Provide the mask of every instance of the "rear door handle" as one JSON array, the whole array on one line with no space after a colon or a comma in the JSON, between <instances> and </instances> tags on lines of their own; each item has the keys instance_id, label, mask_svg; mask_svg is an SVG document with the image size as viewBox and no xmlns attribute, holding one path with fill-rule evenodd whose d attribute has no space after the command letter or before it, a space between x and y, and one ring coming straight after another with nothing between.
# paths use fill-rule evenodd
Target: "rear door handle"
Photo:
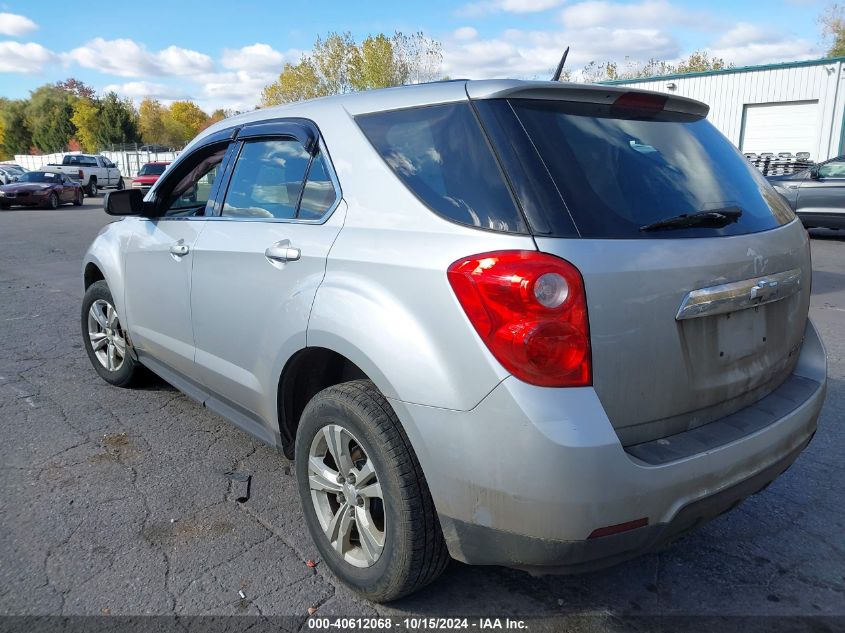
<instances>
[{"instance_id":1,"label":"rear door handle","mask_svg":"<svg viewBox=\"0 0 845 633\"><path fill-rule=\"evenodd\" d=\"M291 247L288 240L272 245L265 250L265 256L269 259L276 262L290 262L299 260L301 256L301 252L299 248Z\"/></svg>"},{"instance_id":2,"label":"rear door handle","mask_svg":"<svg viewBox=\"0 0 845 633\"><path fill-rule=\"evenodd\" d=\"M173 243L170 247L170 253L178 257L184 256L188 254L191 248L181 240L177 241L179 242Z\"/></svg>"}]
</instances>

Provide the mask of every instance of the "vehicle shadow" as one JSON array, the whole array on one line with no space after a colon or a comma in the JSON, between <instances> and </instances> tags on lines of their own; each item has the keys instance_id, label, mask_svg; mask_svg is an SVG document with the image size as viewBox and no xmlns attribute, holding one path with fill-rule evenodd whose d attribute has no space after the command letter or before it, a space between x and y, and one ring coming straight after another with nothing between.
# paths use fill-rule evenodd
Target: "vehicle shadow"
<instances>
[{"instance_id":1,"label":"vehicle shadow","mask_svg":"<svg viewBox=\"0 0 845 633\"><path fill-rule=\"evenodd\" d=\"M845 290L845 272L841 273L821 270L814 270L812 277L813 282L812 291L813 296L833 293Z\"/></svg>"}]
</instances>

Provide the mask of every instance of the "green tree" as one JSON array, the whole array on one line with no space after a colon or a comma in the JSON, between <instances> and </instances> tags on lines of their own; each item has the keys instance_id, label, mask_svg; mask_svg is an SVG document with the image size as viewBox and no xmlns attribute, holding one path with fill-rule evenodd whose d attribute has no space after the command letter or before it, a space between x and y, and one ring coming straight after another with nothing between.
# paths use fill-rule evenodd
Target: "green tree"
<instances>
[{"instance_id":1,"label":"green tree","mask_svg":"<svg viewBox=\"0 0 845 633\"><path fill-rule=\"evenodd\" d=\"M296 64L286 63L277 81L265 87L262 93L261 106L267 106L353 91L427 81L437 77L442 63L442 51L439 43L426 37L421 33L406 35L397 31L392 37L381 34L368 36L360 45L356 44L350 33L330 33L325 39L317 38L312 51L302 56Z\"/></svg>"},{"instance_id":2,"label":"green tree","mask_svg":"<svg viewBox=\"0 0 845 633\"><path fill-rule=\"evenodd\" d=\"M168 142L167 134L164 123L165 110L159 101L147 96L141 103L139 107L139 129L142 140L145 144L153 144L162 145Z\"/></svg>"},{"instance_id":3,"label":"green tree","mask_svg":"<svg viewBox=\"0 0 845 633\"><path fill-rule=\"evenodd\" d=\"M841 4L834 2L829 5L819 17L818 20L822 28L822 33L825 39L829 42L828 57L840 57L845 56L845 9Z\"/></svg>"},{"instance_id":4,"label":"green tree","mask_svg":"<svg viewBox=\"0 0 845 633\"><path fill-rule=\"evenodd\" d=\"M0 100L0 120L3 124L4 129L2 150L5 155L25 154L29 153L32 143L32 136L26 118L27 103L23 100Z\"/></svg>"},{"instance_id":5,"label":"green tree","mask_svg":"<svg viewBox=\"0 0 845 633\"><path fill-rule=\"evenodd\" d=\"M100 102L100 130L98 139L101 148L114 144L122 144L139 142L140 138L138 131L138 116L131 101L127 99L121 99L115 92L109 92Z\"/></svg>"},{"instance_id":6,"label":"green tree","mask_svg":"<svg viewBox=\"0 0 845 633\"><path fill-rule=\"evenodd\" d=\"M39 150L45 152L54 152L59 151L66 147L76 131L71 119L73 115L73 104L76 99L73 95L53 85L45 85L32 92L26 107L26 120L32 135L32 143Z\"/></svg>"},{"instance_id":7,"label":"green tree","mask_svg":"<svg viewBox=\"0 0 845 633\"><path fill-rule=\"evenodd\" d=\"M734 63L727 63L724 59L716 57L711 58L706 51L695 51L686 59L682 61L675 67L674 72L680 74L718 70L734 67ZM669 74L673 71L660 73L658 74Z\"/></svg>"},{"instance_id":8,"label":"green tree","mask_svg":"<svg viewBox=\"0 0 845 633\"><path fill-rule=\"evenodd\" d=\"M315 98L330 94L321 82L315 65L309 57L304 57L296 64L286 63L277 81L265 87L262 92L261 106L269 106Z\"/></svg>"},{"instance_id":9,"label":"green tree","mask_svg":"<svg viewBox=\"0 0 845 633\"><path fill-rule=\"evenodd\" d=\"M174 101L167 110L163 119L164 126L168 143L176 146L184 144L198 134L205 126L209 118L207 114L191 101Z\"/></svg>"},{"instance_id":10,"label":"green tree","mask_svg":"<svg viewBox=\"0 0 845 633\"><path fill-rule=\"evenodd\" d=\"M73 114L71 120L76 129L76 139L79 143L83 151L90 152L96 152L99 148L99 142L101 130L100 113L100 108L98 103L90 98L79 98L73 106Z\"/></svg>"}]
</instances>

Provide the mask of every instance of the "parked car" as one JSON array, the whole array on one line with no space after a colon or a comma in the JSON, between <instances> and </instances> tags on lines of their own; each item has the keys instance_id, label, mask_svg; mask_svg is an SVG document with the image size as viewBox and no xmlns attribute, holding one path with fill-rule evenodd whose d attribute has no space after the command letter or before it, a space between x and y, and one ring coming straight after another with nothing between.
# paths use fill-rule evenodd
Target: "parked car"
<instances>
[{"instance_id":1,"label":"parked car","mask_svg":"<svg viewBox=\"0 0 845 633\"><path fill-rule=\"evenodd\" d=\"M76 182L61 174L39 171L31 171L21 175L16 182L0 186L0 208L7 209L14 205L29 206L41 206L56 209L62 204L72 203L76 206L82 205L84 196L81 186Z\"/></svg>"},{"instance_id":2,"label":"parked car","mask_svg":"<svg viewBox=\"0 0 845 633\"><path fill-rule=\"evenodd\" d=\"M150 162L142 166L137 175L132 181L131 186L146 193L164 172L170 162Z\"/></svg>"},{"instance_id":3,"label":"parked car","mask_svg":"<svg viewBox=\"0 0 845 633\"><path fill-rule=\"evenodd\" d=\"M200 133L145 196L131 189L106 195L106 213L126 217L103 230L85 255L81 331L92 366L108 384L129 386L148 369L294 460L305 521L325 562L341 580L372 600L394 600L436 579L451 557L472 564L504 565L540 572L577 572L606 566L660 546L764 488L794 461L814 434L826 386L826 354L808 315L811 268L808 236L787 204L706 119L708 107L693 100L618 87L500 80L442 82L326 98L233 116Z\"/></svg>"},{"instance_id":4,"label":"parked car","mask_svg":"<svg viewBox=\"0 0 845 633\"><path fill-rule=\"evenodd\" d=\"M801 220L806 228L845 229L845 154L789 175L767 177L775 190L785 198Z\"/></svg>"},{"instance_id":5,"label":"parked car","mask_svg":"<svg viewBox=\"0 0 845 633\"><path fill-rule=\"evenodd\" d=\"M63 157L61 164L49 164L42 167L42 171L66 174L72 179L80 182L89 196L96 196L100 188L112 187L121 190L125 187L119 169L107 158L100 155L78 154L68 154Z\"/></svg>"},{"instance_id":6,"label":"parked car","mask_svg":"<svg viewBox=\"0 0 845 633\"><path fill-rule=\"evenodd\" d=\"M2 164L0 164L0 184L9 184L17 181L20 176L25 172L17 166Z\"/></svg>"}]
</instances>

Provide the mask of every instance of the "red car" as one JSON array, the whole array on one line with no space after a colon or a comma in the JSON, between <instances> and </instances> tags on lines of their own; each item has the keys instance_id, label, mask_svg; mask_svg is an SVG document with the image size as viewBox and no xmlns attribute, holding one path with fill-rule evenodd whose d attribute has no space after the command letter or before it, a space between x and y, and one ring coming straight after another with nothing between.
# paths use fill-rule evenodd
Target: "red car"
<instances>
[{"instance_id":1,"label":"red car","mask_svg":"<svg viewBox=\"0 0 845 633\"><path fill-rule=\"evenodd\" d=\"M39 206L56 209L62 204L71 203L80 207L83 203L83 190L81 185L62 174L39 171L31 171L22 174L17 182L0 186L0 208L7 209L13 205L30 206Z\"/></svg>"},{"instance_id":2,"label":"red car","mask_svg":"<svg viewBox=\"0 0 845 633\"><path fill-rule=\"evenodd\" d=\"M158 179L165 170L169 162L151 162L143 165L136 178L132 180L131 188L141 189L145 194Z\"/></svg>"}]
</instances>

